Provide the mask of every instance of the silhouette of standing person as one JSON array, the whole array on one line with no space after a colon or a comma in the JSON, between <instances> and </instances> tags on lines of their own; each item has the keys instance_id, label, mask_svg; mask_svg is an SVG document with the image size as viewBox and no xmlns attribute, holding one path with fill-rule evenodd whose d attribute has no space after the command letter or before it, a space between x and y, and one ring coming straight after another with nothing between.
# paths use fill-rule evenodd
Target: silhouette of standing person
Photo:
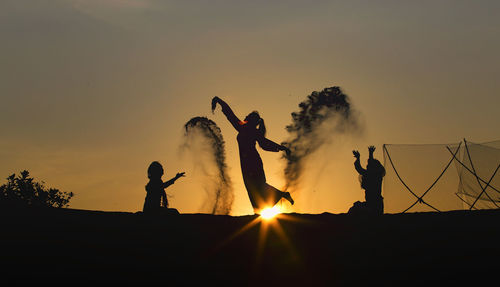
<instances>
[{"instance_id":1,"label":"silhouette of standing person","mask_svg":"<svg viewBox=\"0 0 500 287\"><path fill-rule=\"evenodd\" d=\"M384 210L383 198L381 195L382 181L385 174L385 169L381 163L372 156L375 150L374 146L368 147L369 153L369 157L366 169L362 168L360 164L360 153L356 150L352 151L356 159L354 163L355 168L360 176L361 186L365 191L365 202L356 201L350 209L348 213L358 213L379 214L383 214Z\"/></svg>"},{"instance_id":2,"label":"silhouette of standing person","mask_svg":"<svg viewBox=\"0 0 500 287\"><path fill-rule=\"evenodd\" d=\"M265 137L266 131L264 121L260 116L258 112L254 111L247 115L244 121L239 120L227 103L218 97L212 98L212 112L215 110L217 103L221 106L222 111L234 128L238 131L237 140L239 148L240 162L244 183L247 190L250 201L256 213L260 213L261 209L273 207L281 198L286 198L293 206L294 202L289 192L283 192L275 188L267 183L262 160L256 148L256 142L263 150L275 152L282 151L290 153L289 149L270 140Z\"/></svg>"},{"instance_id":3,"label":"silhouette of standing person","mask_svg":"<svg viewBox=\"0 0 500 287\"><path fill-rule=\"evenodd\" d=\"M177 173L175 177L165 182L162 181L162 177L164 173L164 169L160 163L154 160L149 166L147 172L149 181L145 187L147 193L146 194L143 210L144 213L160 212L167 211L167 213L178 213L177 209L168 208L168 202L165 190L168 186L172 185L175 181L181 177L185 176L184 172Z\"/></svg>"}]
</instances>

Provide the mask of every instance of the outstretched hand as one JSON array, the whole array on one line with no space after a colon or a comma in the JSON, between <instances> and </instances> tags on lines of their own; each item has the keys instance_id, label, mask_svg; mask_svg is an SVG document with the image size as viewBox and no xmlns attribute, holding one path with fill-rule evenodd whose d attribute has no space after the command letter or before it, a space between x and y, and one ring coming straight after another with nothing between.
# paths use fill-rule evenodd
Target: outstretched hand
<instances>
[{"instance_id":1,"label":"outstretched hand","mask_svg":"<svg viewBox=\"0 0 500 287\"><path fill-rule=\"evenodd\" d=\"M176 174L176 178L184 177L185 176L185 172L180 172Z\"/></svg>"},{"instance_id":2,"label":"outstretched hand","mask_svg":"<svg viewBox=\"0 0 500 287\"><path fill-rule=\"evenodd\" d=\"M282 150L284 150L288 158L291 154L291 150L288 148L284 146L281 146Z\"/></svg>"},{"instance_id":3,"label":"outstretched hand","mask_svg":"<svg viewBox=\"0 0 500 287\"><path fill-rule=\"evenodd\" d=\"M370 153L373 153L375 150L376 149L375 146L371 145L373 146L369 146L368 149Z\"/></svg>"},{"instance_id":4,"label":"outstretched hand","mask_svg":"<svg viewBox=\"0 0 500 287\"><path fill-rule=\"evenodd\" d=\"M360 158L360 154L359 151L355 150L352 151L355 158L359 159Z\"/></svg>"},{"instance_id":5,"label":"outstretched hand","mask_svg":"<svg viewBox=\"0 0 500 287\"><path fill-rule=\"evenodd\" d=\"M216 106L216 105L220 100L220 98L216 96L214 97L213 98L211 103L211 107L212 113L214 113Z\"/></svg>"}]
</instances>

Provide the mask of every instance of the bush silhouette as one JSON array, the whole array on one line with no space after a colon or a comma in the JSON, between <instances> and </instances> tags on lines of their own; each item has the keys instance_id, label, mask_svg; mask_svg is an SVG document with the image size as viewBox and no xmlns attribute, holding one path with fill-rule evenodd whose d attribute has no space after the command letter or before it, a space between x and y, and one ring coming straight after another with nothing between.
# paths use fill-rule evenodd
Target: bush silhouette
<instances>
[{"instance_id":1,"label":"bush silhouette","mask_svg":"<svg viewBox=\"0 0 500 287\"><path fill-rule=\"evenodd\" d=\"M7 183L1 186L0 187L0 203L11 206L25 206L48 207L54 207L58 208L67 207L70 200L75 194L71 192L63 192L54 188L46 188L43 182L39 183L34 181L34 178L29 177L29 171L23 170L18 177L14 173L7 178Z\"/></svg>"}]
</instances>

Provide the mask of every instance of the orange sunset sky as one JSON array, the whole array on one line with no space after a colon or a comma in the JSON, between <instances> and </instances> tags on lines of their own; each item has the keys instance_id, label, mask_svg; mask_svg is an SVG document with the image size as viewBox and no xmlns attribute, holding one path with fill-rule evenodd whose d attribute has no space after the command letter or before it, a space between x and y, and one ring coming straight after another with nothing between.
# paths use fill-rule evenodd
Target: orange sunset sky
<instances>
[{"instance_id":1,"label":"orange sunset sky","mask_svg":"<svg viewBox=\"0 0 500 287\"><path fill-rule=\"evenodd\" d=\"M235 192L233 216L253 213L241 177L235 132L218 108L215 114L210 113L210 101L214 95L226 100L240 118L257 109L266 122L268 137L278 143L287 139L285 128L297 106L310 93L331 86L340 86L360 113L365 132L359 136L338 138L339 143L314 156L326 166L321 173L308 175L294 211L311 213L346 212L354 201L364 199L354 168L351 149L359 149L365 164L368 144L377 146L375 156L382 159L382 143L453 143L465 138L477 142L499 139L500 75L500 1L494 1L226 1L52 0L48 1L2 0L0 6L0 177L4 178L25 169L49 186L76 193L69 207L82 209L136 212L142 208L147 180L146 169L151 161L159 160L166 169L165 181L181 170L188 175L167 189L171 206L184 213L198 213L204 198L203 183L191 156L180 152L184 123L194 116L207 116L220 126L226 143L227 161ZM269 183L277 187L284 186L282 155L260 150Z\"/></svg>"}]
</instances>

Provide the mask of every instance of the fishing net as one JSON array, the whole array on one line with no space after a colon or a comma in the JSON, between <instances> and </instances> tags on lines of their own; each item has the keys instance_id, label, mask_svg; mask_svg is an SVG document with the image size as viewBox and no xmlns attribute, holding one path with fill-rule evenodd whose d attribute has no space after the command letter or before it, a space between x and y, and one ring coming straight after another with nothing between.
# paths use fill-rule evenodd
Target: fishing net
<instances>
[{"instance_id":1,"label":"fishing net","mask_svg":"<svg viewBox=\"0 0 500 287\"><path fill-rule=\"evenodd\" d=\"M480 144L467 142L463 154L462 161L457 160L455 164L459 175L459 182L457 196L466 204L466 208L473 209L491 209L500 207L500 175L499 171L500 155L500 141Z\"/></svg>"},{"instance_id":2,"label":"fishing net","mask_svg":"<svg viewBox=\"0 0 500 287\"><path fill-rule=\"evenodd\" d=\"M412 212L445 211L463 209L483 209L500 208L500 174L498 170L500 166L500 141L477 144L464 140L463 142L447 144L416 145L410 144L386 144L383 148L386 173L383 185L383 193L386 213Z\"/></svg>"}]
</instances>

